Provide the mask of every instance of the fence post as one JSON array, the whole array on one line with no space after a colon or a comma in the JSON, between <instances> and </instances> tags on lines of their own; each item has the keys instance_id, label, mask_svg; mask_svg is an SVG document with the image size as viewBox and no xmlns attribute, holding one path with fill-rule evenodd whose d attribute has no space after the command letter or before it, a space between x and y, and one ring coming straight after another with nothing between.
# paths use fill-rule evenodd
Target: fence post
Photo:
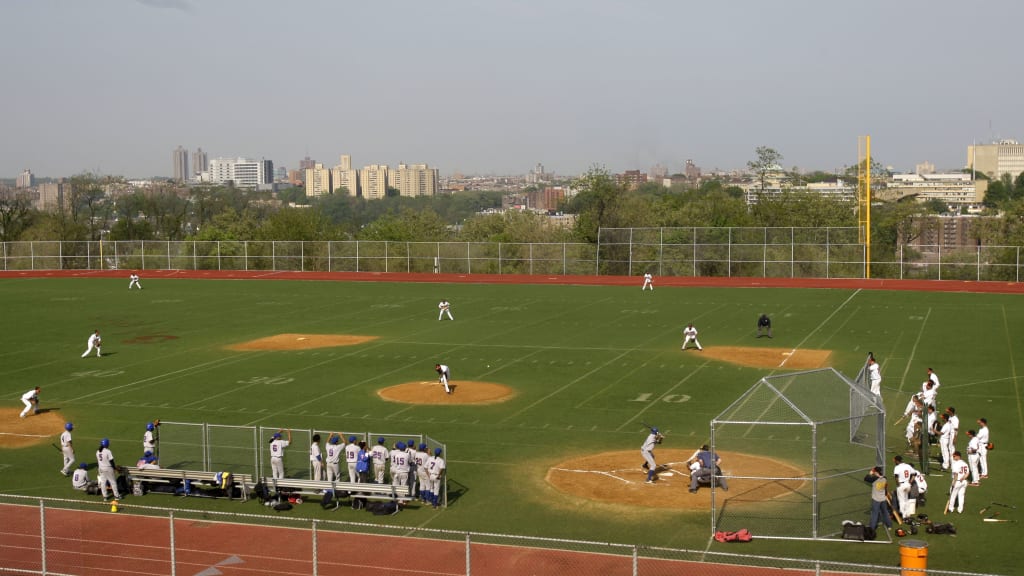
<instances>
[{"instance_id":1,"label":"fence post","mask_svg":"<svg viewBox=\"0 0 1024 576\"><path fill-rule=\"evenodd\" d=\"M530 247L529 252L529 259L530 263L529 274L533 275L533 263L534 259L533 250L534 244L530 242L529 247Z\"/></svg>"},{"instance_id":2,"label":"fence post","mask_svg":"<svg viewBox=\"0 0 1024 576\"><path fill-rule=\"evenodd\" d=\"M41 564L41 574L45 576L47 572L46 557L46 534L45 511L45 505L42 499L39 501L40 513L40 542Z\"/></svg>"},{"instance_id":3,"label":"fence post","mask_svg":"<svg viewBox=\"0 0 1024 576\"><path fill-rule=\"evenodd\" d=\"M465 558L466 576L471 576L472 571L471 568L471 540L470 533L467 532L465 538Z\"/></svg>"},{"instance_id":4,"label":"fence post","mask_svg":"<svg viewBox=\"0 0 1024 576\"><path fill-rule=\"evenodd\" d=\"M937 246L938 250L938 279L942 281L942 245L940 244Z\"/></svg>"},{"instance_id":5,"label":"fence post","mask_svg":"<svg viewBox=\"0 0 1024 576\"><path fill-rule=\"evenodd\" d=\"M312 542L312 576L318 576L318 552L317 545L318 539L317 528L318 520L313 519L311 532Z\"/></svg>"},{"instance_id":6,"label":"fence post","mask_svg":"<svg viewBox=\"0 0 1024 576\"><path fill-rule=\"evenodd\" d=\"M500 275L502 272L502 247L503 243L498 242L498 274Z\"/></svg>"},{"instance_id":7,"label":"fence post","mask_svg":"<svg viewBox=\"0 0 1024 576\"><path fill-rule=\"evenodd\" d=\"M629 251L628 258L629 256L628 267L628 276L632 276L633 250L633 230L632 226L629 230Z\"/></svg>"},{"instance_id":8,"label":"fence post","mask_svg":"<svg viewBox=\"0 0 1024 576\"><path fill-rule=\"evenodd\" d=\"M176 576L176 548L175 541L174 518L174 513L172 509L169 513L169 540L170 560L171 576Z\"/></svg>"},{"instance_id":9,"label":"fence post","mask_svg":"<svg viewBox=\"0 0 1024 576\"><path fill-rule=\"evenodd\" d=\"M145 270L145 240L141 240L141 266L142 270Z\"/></svg>"},{"instance_id":10,"label":"fence post","mask_svg":"<svg viewBox=\"0 0 1024 576\"><path fill-rule=\"evenodd\" d=\"M639 571L638 566L638 545L632 545L632 576L638 576Z\"/></svg>"},{"instance_id":11,"label":"fence post","mask_svg":"<svg viewBox=\"0 0 1024 576\"><path fill-rule=\"evenodd\" d=\"M977 275L976 280L979 281L981 280L981 246L976 246L977 254Z\"/></svg>"}]
</instances>

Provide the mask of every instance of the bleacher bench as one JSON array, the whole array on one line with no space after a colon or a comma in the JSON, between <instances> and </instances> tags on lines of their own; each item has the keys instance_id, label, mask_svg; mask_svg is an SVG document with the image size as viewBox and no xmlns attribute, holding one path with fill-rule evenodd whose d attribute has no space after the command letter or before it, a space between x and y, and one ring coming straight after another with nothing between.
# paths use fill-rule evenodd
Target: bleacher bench
<instances>
[{"instance_id":1,"label":"bleacher bench","mask_svg":"<svg viewBox=\"0 0 1024 576\"><path fill-rule=\"evenodd\" d=\"M395 486L388 484L362 483L283 478L285 479L264 478L263 482L272 491L276 493L297 493L307 495L321 496L326 490L332 490L337 497L343 492L347 492L349 496L377 500L392 500L407 501L412 499L409 485Z\"/></svg>"},{"instance_id":2,"label":"bleacher bench","mask_svg":"<svg viewBox=\"0 0 1024 576\"><path fill-rule=\"evenodd\" d=\"M129 479L132 484L140 482L174 484L179 483L184 484L186 480L193 483L217 485L216 472L170 469L143 469L135 467L124 467ZM232 473L232 486L227 496L232 499L235 487L239 489L241 501L247 501L254 482L253 476L249 474L238 474Z\"/></svg>"}]
</instances>

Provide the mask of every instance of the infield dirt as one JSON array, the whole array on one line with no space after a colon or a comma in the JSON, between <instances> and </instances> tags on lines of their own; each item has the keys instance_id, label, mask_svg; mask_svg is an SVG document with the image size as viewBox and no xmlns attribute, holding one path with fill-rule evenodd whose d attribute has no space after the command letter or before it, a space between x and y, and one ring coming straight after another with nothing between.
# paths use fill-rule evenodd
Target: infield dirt
<instances>
[{"instance_id":1,"label":"infield dirt","mask_svg":"<svg viewBox=\"0 0 1024 576\"><path fill-rule=\"evenodd\" d=\"M65 422L59 413L55 411L44 409L41 413L20 418L21 408L0 408L0 448L21 448L53 441L61 434Z\"/></svg>"},{"instance_id":2,"label":"infield dirt","mask_svg":"<svg viewBox=\"0 0 1024 576\"><path fill-rule=\"evenodd\" d=\"M285 333L226 346L228 350L243 351L281 351L304 350L331 347L352 346L376 340L377 336L368 336L337 334L295 334Z\"/></svg>"}]
</instances>

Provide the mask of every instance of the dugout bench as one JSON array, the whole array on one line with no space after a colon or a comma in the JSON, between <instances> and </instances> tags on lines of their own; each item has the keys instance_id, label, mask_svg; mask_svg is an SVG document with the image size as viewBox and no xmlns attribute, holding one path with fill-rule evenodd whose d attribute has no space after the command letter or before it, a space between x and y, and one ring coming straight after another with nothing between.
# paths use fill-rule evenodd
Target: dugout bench
<instances>
[{"instance_id":1,"label":"dugout bench","mask_svg":"<svg viewBox=\"0 0 1024 576\"><path fill-rule=\"evenodd\" d=\"M412 499L409 485L396 486L388 484L362 483L334 481L285 478L281 479L265 478L261 482L276 494L289 493L295 493L313 496L322 496L325 491L333 491L336 499L341 498L343 493L347 493L351 498L362 498L370 500L395 500L403 503Z\"/></svg>"},{"instance_id":2,"label":"dugout bench","mask_svg":"<svg viewBox=\"0 0 1024 576\"><path fill-rule=\"evenodd\" d=\"M198 471L171 469L145 469L134 467L124 467L134 494L135 483L150 483L174 485L198 484L203 486L220 487L217 476L222 473L214 472ZM234 491L238 489L241 501L247 501L254 484L254 479L252 475L231 473L230 487L226 489L228 499L234 499ZM171 494L170 492L153 492Z\"/></svg>"}]
</instances>

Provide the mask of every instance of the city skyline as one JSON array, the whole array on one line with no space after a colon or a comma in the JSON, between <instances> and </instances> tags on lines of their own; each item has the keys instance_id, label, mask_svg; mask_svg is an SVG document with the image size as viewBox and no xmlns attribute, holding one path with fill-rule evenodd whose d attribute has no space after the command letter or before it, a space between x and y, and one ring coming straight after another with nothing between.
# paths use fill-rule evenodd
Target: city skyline
<instances>
[{"instance_id":1,"label":"city skyline","mask_svg":"<svg viewBox=\"0 0 1024 576\"><path fill-rule=\"evenodd\" d=\"M42 0L0 4L0 17L19 24L0 37L0 44L11 57L0 63L0 72L8 81L6 131L0 143L0 177L14 178L26 168L44 178L91 172L137 178L174 175L170 155L178 146L219 156L264 158L294 170L305 155L327 165L344 152L363 164L427 163L445 174L524 174L539 162L558 175L576 175L597 164L615 172L661 165L675 173L691 158L706 171L743 169L761 145L779 150L785 168L836 170L857 162L857 137L871 134L874 158L903 172L926 160L942 170L964 167L968 145L1004 138L1024 140L1024 118L1017 98L1022 83L1015 25L1024 14L1024 4L1001 0L965 7L949 0L891 3L869 0L856 6L798 0L780 4L743 0L708 5L649 0L565 0L556 4L530 0L480 5L462 0L357 4L310 0L288 4L272 1L118 0L84 3ZM386 22L386 26L347 26L344 34L291 34L293 25L308 20Z\"/></svg>"}]
</instances>

